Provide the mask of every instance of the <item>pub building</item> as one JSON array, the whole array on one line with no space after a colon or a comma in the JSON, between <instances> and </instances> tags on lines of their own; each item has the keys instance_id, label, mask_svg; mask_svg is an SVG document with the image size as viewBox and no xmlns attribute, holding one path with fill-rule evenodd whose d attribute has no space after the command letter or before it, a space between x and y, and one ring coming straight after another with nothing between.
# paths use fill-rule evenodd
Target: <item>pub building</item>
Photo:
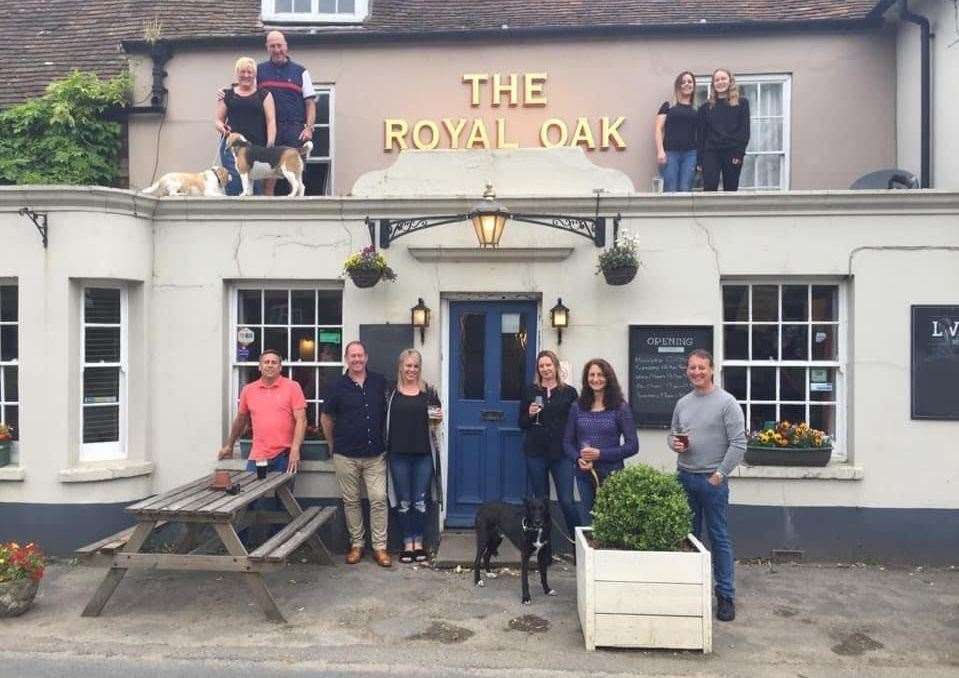
<instances>
[{"instance_id":1,"label":"pub building","mask_svg":"<svg viewBox=\"0 0 959 678\"><path fill-rule=\"evenodd\" d=\"M122 49L102 50L103 34L53 32L29 49L45 77L63 77L63 62L111 75L128 61L134 74L134 103L124 121L127 188L3 186L0 195L0 418L16 427L11 461L0 469L0 538L35 541L60 554L129 525L123 506L212 472L244 384L256 378L259 351L276 347L307 398L308 432L296 492L304 503L336 504L339 494L318 422L325 389L344 369L343 348L353 338L368 342L371 368L394 378L397 353L410 346L424 353L424 374L443 400L442 505L431 513L435 531L469 527L480 501L517 501L526 493L517 400L541 348L558 352L567 380L579 389L582 365L593 356L609 359L624 386L639 425L639 461L668 470L676 464L665 438L673 403L688 389L682 369L689 350L705 346L716 354L716 380L739 400L751 430L775 420L806 421L833 438L832 460L824 467L742 465L732 476L730 519L738 557L767 557L775 550L799 551L807 559L947 562L957 550L959 463L951 453L959 428L959 122L946 108L959 82L948 3L836 1L695 3L523 3L374 0L330 3L249 0L227 15L213 2L198 1L193 16L159 13L159 35L143 39L144 15L117 16L108 33ZM213 92L229 83L237 57L265 58L264 31L282 28L293 60L307 67L317 90L317 116L305 198L162 198L138 193L165 172L207 168L216 156ZM700 102L716 67L729 68L750 104L752 132L739 193L656 194L653 119L681 69L695 72ZM636 238L641 266L628 284L610 285L597 270L598 255L627 232ZM345 258L371 244L399 277L362 289L342 273ZM893 167L917 178L920 190L847 190L860 177ZM0 57L14 84L3 94L5 106L40 92L18 65ZM943 40L926 41L914 15L926 16ZM346 547L341 515L328 537ZM75 9L91 16L106 4L95 0ZM57 20L39 10L36 29Z\"/></svg>"}]
</instances>

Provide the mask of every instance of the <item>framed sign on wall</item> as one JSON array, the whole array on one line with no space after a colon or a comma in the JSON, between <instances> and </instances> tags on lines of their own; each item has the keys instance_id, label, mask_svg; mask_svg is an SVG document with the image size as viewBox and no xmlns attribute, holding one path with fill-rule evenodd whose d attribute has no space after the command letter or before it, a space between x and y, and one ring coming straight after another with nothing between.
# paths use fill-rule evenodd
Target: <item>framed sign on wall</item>
<instances>
[{"instance_id":1,"label":"framed sign on wall","mask_svg":"<svg viewBox=\"0 0 959 678\"><path fill-rule=\"evenodd\" d=\"M959 420L959 305L912 305L911 312L911 418L916 419Z\"/></svg>"}]
</instances>

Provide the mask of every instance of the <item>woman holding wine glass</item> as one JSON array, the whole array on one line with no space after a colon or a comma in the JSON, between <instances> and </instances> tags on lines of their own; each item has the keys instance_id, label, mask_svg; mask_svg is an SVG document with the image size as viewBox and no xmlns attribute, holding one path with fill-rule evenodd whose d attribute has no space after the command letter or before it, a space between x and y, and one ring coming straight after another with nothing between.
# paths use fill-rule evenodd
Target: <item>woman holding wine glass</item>
<instances>
[{"instance_id":1,"label":"woman holding wine glass","mask_svg":"<svg viewBox=\"0 0 959 678\"><path fill-rule=\"evenodd\" d=\"M543 350L537 356L535 382L525 390L520 406L518 426L525 431L524 446L528 483L528 495L549 500L549 475L553 477L558 501L571 537L579 520L573 497L573 464L563 453L562 440L570 407L577 398L576 389L562 382L558 357L553 351Z\"/></svg>"}]
</instances>

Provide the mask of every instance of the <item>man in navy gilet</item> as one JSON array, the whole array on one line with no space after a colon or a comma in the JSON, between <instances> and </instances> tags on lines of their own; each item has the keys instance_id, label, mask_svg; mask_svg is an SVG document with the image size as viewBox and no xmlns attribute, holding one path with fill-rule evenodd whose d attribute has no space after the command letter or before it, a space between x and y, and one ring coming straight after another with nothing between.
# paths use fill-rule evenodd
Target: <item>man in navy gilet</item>
<instances>
[{"instance_id":1,"label":"man in navy gilet","mask_svg":"<svg viewBox=\"0 0 959 678\"><path fill-rule=\"evenodd\" d=\"M287 42L282 32L270 31L266 38L266 46L270 59L258 65L257 72L257 86L271 92L275 103L277 131L275 146L301 147L305 141L312 139L316 110L316 94L309 74L306 68L289 59ZM276 182L275 178L264 179L264 194L273 196Z\"/></svg>"}]
</instances>

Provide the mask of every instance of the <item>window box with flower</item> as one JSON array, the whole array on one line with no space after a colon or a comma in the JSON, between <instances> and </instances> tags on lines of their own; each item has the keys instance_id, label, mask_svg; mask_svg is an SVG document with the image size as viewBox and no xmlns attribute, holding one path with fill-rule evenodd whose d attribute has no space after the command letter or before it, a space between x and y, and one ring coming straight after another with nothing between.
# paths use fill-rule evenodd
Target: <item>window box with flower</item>
<instances>
[{"instance_id":1,"label":"window box with flower","mask_svg":"<svg viewBox=\"0 0 959 678\"><path fill-rule=\"evenodd\" d=\"M762 431L751 434L747 444L745 460L748 465L769 466L827 466L832 454L832 439L822 431L812 428L805 422L795 424L785 421L776 423L768 422Z\"/></svg>"},{"instance_id":2,"label":"window box with flower","mask_svg":"<svg viewBox=\"0 0 959 678\"><path fill-rule=\"evenodd\" d=\"M597 273L602 272L607 283L611 285L626 285L635 278L640 262L637 252L638 240L627 228L621 228L613 246L600 253L598 260Z\"/></svg>"},{"instance_id":3,"label":"window box with flower","mask_svg":"<svg viewBox=\"0 0 959 678\"><path fill-rule=\"evenodd\" d=\"M13 427L0 421L0 468L10 464L13 439Z\"/></svg>"},{"instance_id":4,"label":"window box with flower","mask_svg":"<svg viewBox=\"0 0 959 678\"><path fill-rule=\"evenodd\" d=\"M41 551L33 543L22 546L14 542L0 544L0 618L18 616L24 613L32 604L44 572L45 560Z\"/></svg>"},{"instance_id":5,"label":"window box with flower","mask_svg":"<svg viewBox=\"0 0 959 678\"><path fill-rule=\"evenodd\" d=\"M344 263L344 274L351 278L356 286L360 288L368 288L374 286L381 278L392 281L397 278L396 274L388 265L383 255L370 245L358 253L352 254Z\"/></svg>"}]
</instances>

